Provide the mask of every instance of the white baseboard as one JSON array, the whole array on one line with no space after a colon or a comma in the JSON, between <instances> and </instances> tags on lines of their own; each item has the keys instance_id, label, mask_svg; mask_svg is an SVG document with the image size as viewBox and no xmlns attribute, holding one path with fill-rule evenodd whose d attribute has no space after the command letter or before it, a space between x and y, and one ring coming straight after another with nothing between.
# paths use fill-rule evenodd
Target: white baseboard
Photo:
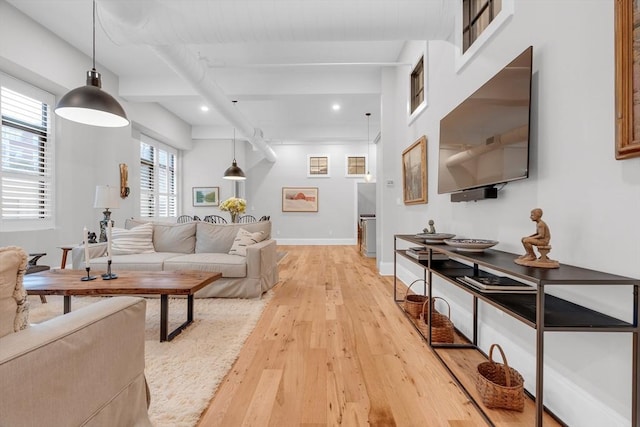
<instances>
[{"instance_id":1,"label":"white baseboard","mask_svg":"<svg viewBox=\"0 0 640 427\"><path fill-rule=\"evenodd\" d=\"M277 238L276 241L278 245L357 245L357 240L352 238L350 239L285 239Z\"/></svg>"}]
</instances>

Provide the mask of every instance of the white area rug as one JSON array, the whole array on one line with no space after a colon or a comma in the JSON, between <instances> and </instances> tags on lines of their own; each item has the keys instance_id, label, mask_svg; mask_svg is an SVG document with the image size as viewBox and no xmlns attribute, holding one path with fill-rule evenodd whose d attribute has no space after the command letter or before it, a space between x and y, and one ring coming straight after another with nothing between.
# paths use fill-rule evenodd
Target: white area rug
<instances>
[{"instance_id":1,"label":"white area rug","mask_svg":"<svg viewBox=\"0 0 640 427\"><path fill-rule=\"evenodd\" d=\"M159 343L159 299L147 299L145 346L146 367L145 372L151 393L150 419L156 427L179 427L195 426L218 386L235 361L244 342L255 326L270 296L266 294L261 300L233 299L196 299L194 305L194 322L170 342ZM48 303L43 305L38 297L30 296L30 323L37 323L62 314L62 297L47 297ZM170 299L169 311L170 331L186 320L186 299ZM101 299L92 297L74 298L72 300L72 311Z\"/></svg>"}]
</instances>

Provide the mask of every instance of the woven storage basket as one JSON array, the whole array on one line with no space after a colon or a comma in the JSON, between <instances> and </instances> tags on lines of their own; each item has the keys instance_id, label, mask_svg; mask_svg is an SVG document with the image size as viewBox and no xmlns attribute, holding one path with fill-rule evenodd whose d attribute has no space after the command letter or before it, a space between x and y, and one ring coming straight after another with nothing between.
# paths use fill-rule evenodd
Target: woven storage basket
<instances>
[{"instance_id":1,"label":"woven storage basket","mask_svg":"<svg viewBox=\"0 0 640 427\"><path fill-rule=\"evenodd\" d=\"M450 306L447 301L440 297L431 298L432 303L431 314L432 325L431 326L431 341L441 343L454 343L454 326L450 319ZM428 338L429 330L429 314L427 310L427 301L424 301L418 321L418 327L424 336ZM447 316L435 310L434 304L437 299L442 300L447 306L448 312Z\"/></svg>"},{"instance_id":2,"label":"woven storage basket","mask_svg":"<svg viewBox=\"0 0 640 427\"><path fill-rule=\"evenodd\" d=\"M422 279L419 279L412 282L407 289L403 305L406 312L414 319L418 319L422 310L422 306L424 302L428 301L428 297L423 295L409 294L410 289L415 283L420 282L426 282Z\"/></svg>"},{"instance_id":3,"label":"woven storage basket","mask_svg":"<svg viewBox=\"0 0 640 427\"><path fill-rule=\"evenodd\" d=\"M499 344L492 344L489 353L489 361L480 363L477 368L476 385L477 389L481 396L484 404L487 408L500 408L512 410L523 411L524 407L524 380L520 373L509 366L505 355ZM494 347L497 347L504 363L497 363L493 361L493 353Z\"/></svg>"}]
</instances>

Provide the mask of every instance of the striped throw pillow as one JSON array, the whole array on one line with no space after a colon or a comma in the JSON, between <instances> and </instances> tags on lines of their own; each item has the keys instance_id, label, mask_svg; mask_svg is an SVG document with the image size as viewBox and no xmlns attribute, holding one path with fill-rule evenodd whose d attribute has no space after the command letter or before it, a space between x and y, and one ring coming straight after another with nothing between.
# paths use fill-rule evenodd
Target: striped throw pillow
<instances>
[{"instance_id":1,"label":"striped throw pillow","mask_svg":"<svg viewBox=\"0 0 640 427\"><path fill-rule=\"evenodd\" d=\"M153 235L153 223L147 223L128 230L120 228L112 228L112 241L111 243L112 255L123 255L155 252L152 239Z\"/></svg>"},{"instance_id":2,"label":"striped throw pillow","mask_svg":"<svg viewBox=\"0 0 640 427\"><path fill-rule=\"evenodd\" d=\"M242 228L240 228L229 252L229 254L233 255L246 256L248 246L258 243L265 239L266 235L263 231L260 231L252 233Z\"/></svg>"}]
</instances>

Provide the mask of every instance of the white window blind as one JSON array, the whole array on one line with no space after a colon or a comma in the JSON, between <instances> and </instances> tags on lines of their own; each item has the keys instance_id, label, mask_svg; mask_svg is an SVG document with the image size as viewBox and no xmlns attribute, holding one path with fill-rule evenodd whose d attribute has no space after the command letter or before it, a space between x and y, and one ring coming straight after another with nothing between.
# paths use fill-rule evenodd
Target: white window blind
<instances>
[{"instance_id":1,"label":"white window blind","mask_svg":"<svg viewBox=\"0 0 640 427\"><path fill-rule=\"evenodd\" d=\"M176 150L145 135L141 135L140 146L140 217L157 218L177 217L177 202L178 198L177 189L177 168L178 154Z\"/></svg>"},{"instance_id":2,"label":"white window blind","mask_svg":"<svg viewBox=\"0 0 640 427\"><path fill-rule=\"evenodd\" d=\"M1 118L0 129L1 138L0 149L0 231L36 230L54 228L54 150L52 109L55 99L53 95L4 74L0 73L0 114Z\"/></svg>"}]
</instances>

